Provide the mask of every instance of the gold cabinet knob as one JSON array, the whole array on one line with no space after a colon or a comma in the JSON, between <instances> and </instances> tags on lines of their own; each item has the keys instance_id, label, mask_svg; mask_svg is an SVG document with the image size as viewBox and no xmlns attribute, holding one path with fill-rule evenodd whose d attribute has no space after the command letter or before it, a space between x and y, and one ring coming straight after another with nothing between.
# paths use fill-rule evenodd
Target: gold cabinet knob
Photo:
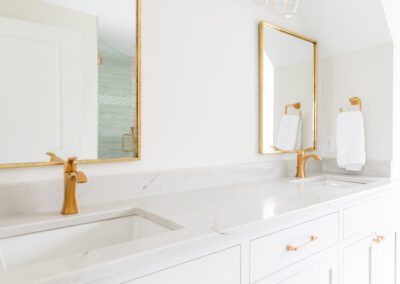
<instances>
[{"instance_id":1,"label":"gold cabinet knob","mask_svg":"<svg viewBox=\"0 0 400 284\"><path fill-rule=\"evenodd\" d=\"M377 235L374 239L373 237L373 242L377 243L378 244L382 243L385 239L385 236L383 235Z\"/></svg>"}]
</instances>

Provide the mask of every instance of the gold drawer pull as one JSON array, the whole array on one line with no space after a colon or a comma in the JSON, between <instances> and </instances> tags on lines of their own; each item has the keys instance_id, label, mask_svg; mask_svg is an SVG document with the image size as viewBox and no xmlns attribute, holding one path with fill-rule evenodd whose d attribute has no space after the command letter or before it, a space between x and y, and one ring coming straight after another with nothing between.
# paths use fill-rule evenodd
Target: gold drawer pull
<instances>
[{"instance_id":1,"label":"gold drawer pull","mask_svg":"<svg viewBox=\"0 0 400 284\"><path fill-rule=\"evenodd\" d=\"M302 245L298 246L287 245L286 249L288 250L286 251L297 251L304 248L317 240L318 240L318 237L312 235L311 237L310 235L310 238L308 242Z\"/></svg>"},{"instance_id":2,"label":"gold drawer pull","mask_svg":"<svg viewBox=\"0 0 400 284\"><path fill-rule=\"evenodd\" d=\"M378 244L379 244L385 240L385 236L381 235L376 236L373 240L373 242L377 243Z\"/></svg>"}]
</instances>

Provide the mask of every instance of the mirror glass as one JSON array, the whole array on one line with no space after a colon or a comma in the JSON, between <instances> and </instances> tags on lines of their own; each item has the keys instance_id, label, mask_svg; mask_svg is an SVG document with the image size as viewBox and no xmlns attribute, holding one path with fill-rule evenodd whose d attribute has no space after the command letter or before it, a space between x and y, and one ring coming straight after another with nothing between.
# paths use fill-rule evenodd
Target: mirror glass
<instances>
[{"instance_id":1,"label":"mirror glass","mask_svg":"<svg viewBox=\"0 0 400 284\"><path fill-rule=\"evenodd\" d=\"M317 43L300 35L291 32L262 22L260 26L260 119L260 153L272 153L293 152L303 149L315 150L316 146L316 73L316 51Z\"/></svg>"},{"instance_id":2,"label":"mirror glass","mask_svg":"<svg viewBox=\"0 0 400 284\"><path fill-rule=\"evenodd\" d=\"M139 0L1 0L0 7L0 131L0 167L12 167L38 165L47 165L50 160L45 152L52 152L61 157L77 156L81 162L92 162L133 160L139 158L140 128L139 95L140 87L139 74L140 53L139 46Z\"/></svg>"}]
</instances>

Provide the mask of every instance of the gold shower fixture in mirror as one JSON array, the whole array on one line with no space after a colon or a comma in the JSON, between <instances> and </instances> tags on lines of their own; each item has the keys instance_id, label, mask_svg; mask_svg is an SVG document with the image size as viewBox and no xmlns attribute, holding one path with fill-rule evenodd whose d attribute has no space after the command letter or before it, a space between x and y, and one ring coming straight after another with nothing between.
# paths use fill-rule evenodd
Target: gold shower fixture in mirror
<instances>
[{"instance_id":1,"label":"gold shower fixture in mirror","mask_svg":"<svg viewBox=\"0 0 400 284\"><path fill-rule=\"evenodd\" d=\"M317 41L281 28L262 22L259 25L259 150L260 154L277 153L295 153L301 150L311 151L316 149L317 139Z\"/></svg>"}]
</instances>

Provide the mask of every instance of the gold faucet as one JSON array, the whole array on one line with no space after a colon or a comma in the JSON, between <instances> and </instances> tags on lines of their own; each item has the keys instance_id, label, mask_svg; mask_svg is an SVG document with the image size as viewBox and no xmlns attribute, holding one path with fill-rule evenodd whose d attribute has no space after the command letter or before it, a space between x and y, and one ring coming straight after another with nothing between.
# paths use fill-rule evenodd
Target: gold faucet
<instances>
[{"instance_id":1,"label":"gold faucet","mask_svg":"<svg viewBox=\"0 0 400 284\"><path fill-rule=\"evenodd\" d=\"M306 161L310 158L313 158L317 160L322 160L322 159L319 155L313 154L307 156L305 155L306 151L304 150L299 150L297 153L297 170L296 177L299 178L304 178L306 177L305 168Z\"/></svg>"},{"instance_id":2,"label":"gold faucet","mask_svg":"<svg viewBox=\"0 0 400 284\"><path fill-rule=\"evenodd\" d=\"M75 214L79 213L77 202L76 185L78 183L87 183L87 176L82 172L77 170L76 157L70 157L65 164L64 175L64 201L63 205L62 214L67 215Z\"/></svg>"},{"instance_id":3,"label":"gold faucet","mask_svg":"<svg viewBox=\"0 0 400 284\"><path fill-rule=\"evenodd\" d=\"M64 162L64 198L63 207L61 213L64 215L70 215L79 213L78 205L77 204L77 200L76 187L77 183L87 183L87 176L82 172L77 170L77 165L76 163L77 157L72 157L65 161L54 154L49 152L50 153L45 153L51 157L51 161L56 162Z\"/></svg>"}]
</instances>

